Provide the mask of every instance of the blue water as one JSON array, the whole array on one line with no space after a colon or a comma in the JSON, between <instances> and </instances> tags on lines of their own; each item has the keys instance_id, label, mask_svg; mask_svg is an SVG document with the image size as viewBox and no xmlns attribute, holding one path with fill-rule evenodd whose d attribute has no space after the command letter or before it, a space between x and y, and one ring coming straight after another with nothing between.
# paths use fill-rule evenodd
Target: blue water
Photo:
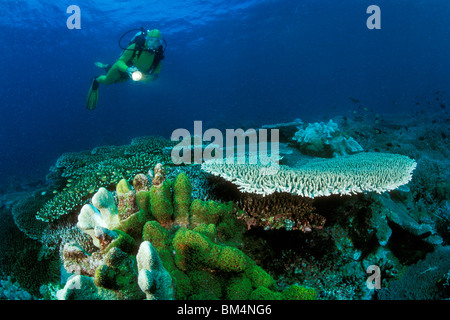
<instances>
[{"instance_id":1,"label":"blue water","mask_svg":"<svg viewBox=\"0 0 450 320\"><path fill-rule=\"evenodd\" d=\"M395 113L414 112L416 100L438 90L446 90L450 84L450 26L449 22L450 4L448 0L419 1L289 0L206 1L202 0L148 1L3 0L1 5L0 72L0 175L4 181L13 177L20 179L44 178L49 168L62 153L89 150L98 145L127 144L136 136L156 134L168 137L177 128L193 129L193 120L203 120L204 127L235 128L290 121L296 118L315 120L350 114L356 106L348 97L357 98L368 108L378 113ZM96 111L88 111L84 105L92 76L101 74L93 62L113 63L121 52L117 41L126 30L141 27L160 29L168 44L159 80L148 85L125 83L100 87L100 98ZM376 3L381 9L381 30L370 30L366 27L367 7ZM78 5L81 10L81 30L69 30L66 26L68 5Z\"/></svg>"}]
</instances>

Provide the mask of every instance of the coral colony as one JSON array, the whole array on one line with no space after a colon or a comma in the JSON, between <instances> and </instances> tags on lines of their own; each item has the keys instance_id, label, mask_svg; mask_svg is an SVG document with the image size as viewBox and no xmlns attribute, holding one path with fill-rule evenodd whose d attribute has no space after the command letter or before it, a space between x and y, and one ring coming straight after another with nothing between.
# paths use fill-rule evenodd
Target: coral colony
<instances>
[{"instance_id":1,"label":"coral colony","mask_svg":"<svg viewBox=\"0 0 450 320\"><path fill-rule=\"evenodd\" d=\"M362 122L337 118L326 122L304 124L301 120L268 126L255 130L234 130L224 137L217 130L201 132L201 123L195 122L193 136L185 129L174 133L171 141L158 137L144 137L133 139L130 145L97 147L91 151L63 154L49 171L47 187L19 197L10 207L12 220L3 222L19 229L3 236L5 245L12 243L13 251L2 247L2 273L9 275L1 281L0 299L71 299L226 300L385 299L408 296L435 298L447 297L450 281L448 251L444 245L449 238L449 192L447 152L445 140L436 141L432 151L417 138L402 138L402 149L395 142L396 131L389 131L389 125L375 131ZM212 311L190 309L185 305L180 314ZM423 283L411 284L400 275L408 275ZM424 156L425 151L433 153L433 157ZM376 272L370 279L367 270ZM266 139L269 128L271 140ZM14 235L15 242L7 240Z\"/></svg>"}]
</instances>

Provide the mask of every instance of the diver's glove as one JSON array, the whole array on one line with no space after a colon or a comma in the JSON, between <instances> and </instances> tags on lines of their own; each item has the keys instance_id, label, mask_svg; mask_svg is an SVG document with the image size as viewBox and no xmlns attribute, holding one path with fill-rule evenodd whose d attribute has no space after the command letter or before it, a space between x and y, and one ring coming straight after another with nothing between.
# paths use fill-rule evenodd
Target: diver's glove
<instances>
[{"instance_id":1,"label":"diver's glove","mask_svg":"<svg viewBox=\"0 0 450 320\"><path fill-rule=\"evenodd\" d=\"M127 69L126 71L130 78L132 78L132 76L133 72L138 71L139 71L138 68L137 68L133 66L128 68Z\"/></svg>"}]
</instances>

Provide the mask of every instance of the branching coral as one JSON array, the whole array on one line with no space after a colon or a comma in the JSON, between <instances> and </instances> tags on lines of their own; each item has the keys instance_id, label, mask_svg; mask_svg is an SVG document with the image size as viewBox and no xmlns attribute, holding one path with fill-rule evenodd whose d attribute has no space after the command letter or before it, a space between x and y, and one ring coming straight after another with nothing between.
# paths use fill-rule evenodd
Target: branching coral
<instances>
[{"instance_id":1,"label":"branching coral","mask_svg":"<svg viewBox=\"0 0 450 320\"><path fill-rule=\"evenodd\" d=\"M58 220L63 216L76 211L84 204L88 202L93 193L102 187L109 188L116 185L123 178L130 180L139 173L146 172L158 163L171 163L170 154L163 151L173 145L172 141L157 137L143 137L133 139L130 145L97 147L91 151L63 154L57 161L47 178L53 182L55 186L52 199L48 200L36 213L37 219L47 222Z\"/></svg>"},{"instance_id":2,"label":"branching coral","mask_svg":"<svg viewBox=\"0 0 450 320\"><path fill-rule=\"evenodd\" d=\"M321 229L325 222L325 218L316 213L311 199L292 195L285 193L276 193L263 197L259 195L249 194L242 195L237 204L243 211L239 213L239 218L245 221L249 229L254 226L262 227L265 229L278 229L283 228L287 230L299 230L306 232L316 229Z\"/></svg>"}]
</instances>

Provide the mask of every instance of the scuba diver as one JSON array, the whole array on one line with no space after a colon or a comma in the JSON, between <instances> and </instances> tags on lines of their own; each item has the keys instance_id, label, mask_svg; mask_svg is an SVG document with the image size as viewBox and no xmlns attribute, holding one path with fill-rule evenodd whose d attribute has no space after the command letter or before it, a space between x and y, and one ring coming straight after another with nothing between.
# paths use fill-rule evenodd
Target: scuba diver
<instances>
[{"instance_id":1,"label":"scuba diver","mask_svg":"<svg viewBox=\"0 0 450 320\"><path fill-rule=\"evenodd\" d=\"M123 82L131 79L134 81L149 82L157 79L161 69L161 61L164 57L165 48L163 45L164 39L162 39L161 33L158 29L154 29L145 31L142 27L139 33L134 36L127 48L122 47L120 42L125 35L138 29L130 30L123 34L119 41L119 46L124 50L122 54L114 64L110 65L97 62L94 64L98 67L106 70L106 75L94 77L88 94L87 103L87 108L91 110L95 109L98 99L99 84L109 85L115 83Z\"/></svg>"}]
</instances>

